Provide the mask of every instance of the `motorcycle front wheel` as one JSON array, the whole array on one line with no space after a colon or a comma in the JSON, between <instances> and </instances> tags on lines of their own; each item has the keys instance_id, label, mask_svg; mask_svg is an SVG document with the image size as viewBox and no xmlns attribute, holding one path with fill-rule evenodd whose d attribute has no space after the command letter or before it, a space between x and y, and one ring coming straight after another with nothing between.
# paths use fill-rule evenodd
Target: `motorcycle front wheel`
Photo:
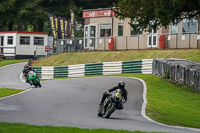
<instances>
[{"instance_id":1,"label":"motorcycle front wheel","mask_svg":"<svg viewBox=\"0 0 200 133\"><path fill-rule=\"evenodd\" d=\"M37 79L36 78L34 86L36 87L40 86L38 87L41 87L40 81L41 80Z\"/></svg>"},{"instance_id":2,"label":"motorcycle front wheel","mask_svg":"<svg viewBox=\"0 0 200 133\"><path fill-rule=\"evenodd\" d=\"M108 108L107 109L104 117L107 118L109 118L114 111L116 110L116 106L113 104Z\"/></svg>"}]
</instances>

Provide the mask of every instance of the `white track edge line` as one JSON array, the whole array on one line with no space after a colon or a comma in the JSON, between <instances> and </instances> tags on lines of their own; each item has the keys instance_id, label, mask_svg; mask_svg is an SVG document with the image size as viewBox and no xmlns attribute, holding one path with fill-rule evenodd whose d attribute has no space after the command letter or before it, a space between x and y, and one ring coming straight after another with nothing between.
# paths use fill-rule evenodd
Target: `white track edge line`
<instances>
[{"instance_id":1,"label":"white track edge line","mask_svg":"<svg viewBox=\"0 0 200 133\"><path fill-rule=\"evenodd\" d=\"M22 94L31 90L33 89L26 89L28 90L23 90L22 92L15 94L3 97L0 98L0 100L1 100L15 96Z\"/></svg>"}]
</instances>

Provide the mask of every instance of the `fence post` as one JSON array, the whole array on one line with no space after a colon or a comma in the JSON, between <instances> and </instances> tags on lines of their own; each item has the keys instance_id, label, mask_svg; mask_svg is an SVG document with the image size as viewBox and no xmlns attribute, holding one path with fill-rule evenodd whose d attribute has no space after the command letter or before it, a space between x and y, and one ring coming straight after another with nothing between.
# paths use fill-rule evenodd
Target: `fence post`
<instances>
[{"instance_id":1,"label":"fence post","mask_svg":"<svg viewBox=\"0 0 200 133\"><path fill-rule=\"evenodd\" d=\"M115 52L117 49L117 39L116 41L117 37L115 35L115 41L114 39L115 45Z\"/></svg>"},{"instance_id":2,"label":"fence post","mask_svg":"<svg viewBox=\"0 0 200 133\"><path fill-rule=\"evenodd\" d=\"M176 35L176 50L178 45L178 43L177 45L178 41L178 32Z\"/></svg>"},{"instance_id":3,"label":"fence post","mask_svg":"<svg viewBox=\"0 0 200 133\"><path fill-rule=\"evenodd\" d=\"M139 33L138 35L138 51L139 49Z\"/></svg>"},{"instance_id":4,"label":"fence post","mask_svg":"<svg viewBox=\"0 0 200 133\"><path fill-rule=\"evenodd\" d=\"M92 51L95 51L95 47L97 42L97 38L95 36L94 41L94 50Z\"/></svg>"},{"instance_id":5,"label":"fence post","mask_svg":"<svg viewBox=\"0 0 200 133\"><path fill-rule=\"evenodd\" d=\"M153 33L151 33L151 50L152 48L153 42L152 44L153 40Z\"/></svg>"},{"instance_id":6,"label":"fence post","mask_svg":"<svg viewBox=\"0 0 200 133\"><path fill-rule=\"evenodd\" d=\"M128 45L127 47L128 44L127 39L127 35L126 38L126 51L127 49Z\"/></svg>"},{"instance_id":7,"label":"fence post","mask_svg":"<svg viewBox=\"0 0 200 133\"><path fill-rule=\"evenodd\" d=\"M83 47L85 52L86 52L86 46L87 44L85 43L88 43L88 38L86 42L86 40L84 37L84 42L85 42Z\"/></svg>"},{"instance_id":8,"label":"fence post","mask_svg":"<svg viewBox=\"0 0 200 133\"><path fill-rule=\"evenodd\" d=\"M106 37L104 37L104 52L106 49L105 50L106 41Z\"/></svg>"},{"instance_id":9,"label":"fence post","mask_svg":"<svg viewBox=\"0 0 200 133\"><path fill-rule=\"evenodd\" d=\"M189 50L191 46L191 33L189 33Z\"/></svg>"}]
</instances>

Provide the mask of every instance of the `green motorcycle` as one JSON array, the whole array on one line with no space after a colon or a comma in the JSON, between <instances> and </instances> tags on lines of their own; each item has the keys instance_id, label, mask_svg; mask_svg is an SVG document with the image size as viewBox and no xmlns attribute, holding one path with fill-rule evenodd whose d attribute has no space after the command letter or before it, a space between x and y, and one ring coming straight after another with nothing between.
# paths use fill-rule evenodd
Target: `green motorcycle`
<instances>
[{"instance_id":1,"label":"green motorcycle","mask_svg":"<svg viewBox=\"0 0 200 133\"><path fill-rule=\"evenodd\" d=\"M37 75L37 73L31 70L31 71L28 72L28 79L31 83L33 85L36 87L39 87L37 86L41 87L40 80Z\"/></svg>"}]
</instances>

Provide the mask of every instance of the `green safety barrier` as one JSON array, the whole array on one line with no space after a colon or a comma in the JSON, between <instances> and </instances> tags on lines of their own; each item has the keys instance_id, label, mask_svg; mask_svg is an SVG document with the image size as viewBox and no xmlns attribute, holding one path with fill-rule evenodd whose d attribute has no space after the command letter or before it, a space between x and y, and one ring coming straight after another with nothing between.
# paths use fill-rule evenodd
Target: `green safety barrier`
<instances>
[{"instance_id":1,"label":"green safety barrier","mask_svg":"<svg viewBox=\"0 0 200 133\"><path fill-rule=\"evenodd\" d=\"M103 63L95 63L93 64L85 64L85 75L103 75Z\"/></svg>"},{"instance_id":2,"label":"green safety barrier","mask_svg":"<svg viewBox=\"0 0 200 133\"><path fill-rule=\"evenodd\" d=\"M142 73L142 67L143 61L141 60L135 60L131 61L123 61L121 67L121 73ZM84 68L84 72L82 74L81 72L79 73L86 76L89 75L103 75L104 67L103 68L104 63L93 63L91 64L85 64ZM54 67L53 68L53 72L51 70L50 74L52 72L53 78L59 78L73 76L73 74L69 75L69 67L67 66L56 66ZM38 75L41 79L42 71L42 67L33 67L37 72ZM77 72L80 71L79 66L77 69ZM76 66L75 69L72 71L76 71ZM109 66L112 67L112 64ZM76 72L75 76L77 74ZM115 68L114 66L113 68ZM112 72L112 69L111 70Z\"/></svg>"},{"instance_id":3,"label":"green safety barrier","mask_svg":"<svg viewBox=\"0 0 200 133\"><path fill-rule=\"evenodd\" d=\"M142 61L140 60L136 60L138 61L128 61L122 62L122 73L142 73Z\"/></svg>"},{"instance_id":4,"label":"green safety barrier","mask_svg":"<svg viewBox=\"0 0 200 133\"><path fill-rule=\"evenodd\" d=\"M68 66L63 66L59 67L54 67L54 78L57 78L68 77Z\"/></svg>"}]
</instances>

